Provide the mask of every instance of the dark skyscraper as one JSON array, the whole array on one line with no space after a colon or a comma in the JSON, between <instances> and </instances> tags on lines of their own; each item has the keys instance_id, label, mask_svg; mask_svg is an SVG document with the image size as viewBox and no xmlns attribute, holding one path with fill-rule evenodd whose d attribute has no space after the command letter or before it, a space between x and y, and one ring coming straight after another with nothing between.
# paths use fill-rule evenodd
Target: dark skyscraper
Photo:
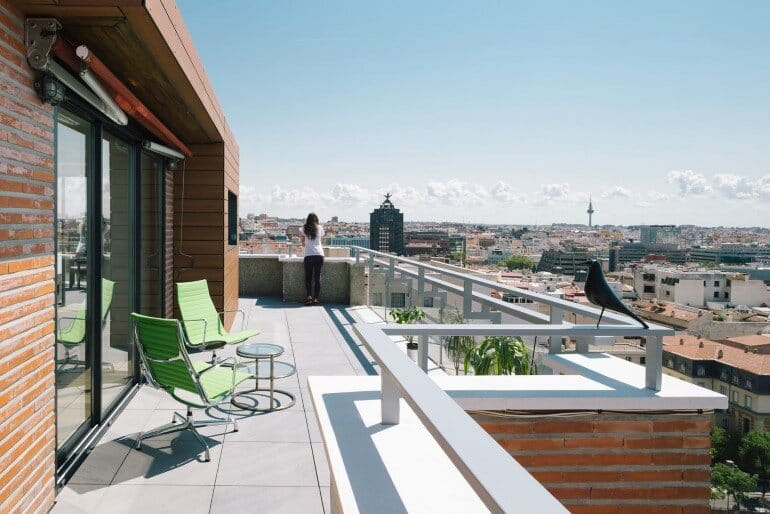
<instances>
[{"instance_id":1,"label":"dark skyscraper","mask_svg":"<svg viewBox=\"0 0 770 514\"><path fill-rule=\"evenodd\" d=\"M386 194L384 202L370 214L370 239L371 249L386 252L391 252L400 255L404 255L403 214L397 209L396 209L390 200L390 194Z\"/></svg>"}]
</instances>

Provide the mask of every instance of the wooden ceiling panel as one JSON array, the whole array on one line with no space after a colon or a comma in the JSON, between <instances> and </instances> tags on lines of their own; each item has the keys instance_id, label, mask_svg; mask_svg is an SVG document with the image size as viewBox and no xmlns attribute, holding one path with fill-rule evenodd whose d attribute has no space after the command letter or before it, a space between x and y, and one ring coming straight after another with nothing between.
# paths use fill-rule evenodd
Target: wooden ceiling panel
<instances>
[{"instance_id":1,"label":"wooden ceiling panel","mask_svg":"<svg viewBox=\"0 0 770 514\"><path fill-rule=\"evenodd\" d=\"M113 0L59 0L52 2L38 1L17 3L26 16L55 17L62 23L64 37L75 45L85 44L101 59L114 74L120 78L144 104L186 144L205 144L222 140L203 104L204 100L199 98L168 50L165 43L142 6L142 0L117 1Z\"/></svg>"}]
</instances>

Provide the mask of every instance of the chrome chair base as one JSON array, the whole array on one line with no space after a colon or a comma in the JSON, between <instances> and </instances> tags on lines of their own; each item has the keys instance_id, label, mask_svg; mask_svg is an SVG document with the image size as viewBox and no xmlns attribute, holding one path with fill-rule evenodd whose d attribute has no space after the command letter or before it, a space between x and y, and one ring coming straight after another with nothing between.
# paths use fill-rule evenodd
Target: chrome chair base
<instances>
[{"instance_id":1,"label":"chrome chair base","mask_svg":"<svg viewBox=\"0 0 770 514\"><path fill-rule=\"evenodd\" d=\"M238 431L237 421L229 414L227 420L194 420L191 409L188 408L186 417L177 412L173 412L172 422L147 432L140 433L137 439L135 449L141 450L142 441L150 438L182 431L186 430L190 430L201 445L203 446L205 455L205 461L210 462L210 450L200 433L195 429L199 427L221 425L233 424L233 433Z\"/></svg>"}]
</instances>

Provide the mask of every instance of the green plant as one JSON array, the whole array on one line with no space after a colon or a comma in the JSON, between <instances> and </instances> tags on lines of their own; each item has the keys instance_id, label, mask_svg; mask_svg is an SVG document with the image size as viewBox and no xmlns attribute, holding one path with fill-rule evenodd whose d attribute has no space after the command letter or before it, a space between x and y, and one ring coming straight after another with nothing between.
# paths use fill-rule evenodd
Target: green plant
<instances>
[{"instance_id":1,"label":"green plant","mask_svg":"<svg viewBox=\"0 0 770 514\"><path fill-rule=\"evenodd\" d=\"M741 467L747 469L756 473L759 478L759 483L761 487L763 500L766 493L767 484L770 477L770 434L762 430L752 430L743 436L739 446L738 452L741 462Z\"/></svg>"},{"instance_id":2,"label":"green plant","mask_svg":"<svg viewBox=\"0 0 770 514\"><path fill-rule=\"evenodd\" d=\"M711 455L713 464L730 460L735 461L738 457L738 450L741 440L741 435L734 432L727 432L724 428L716 426L712 429L711 436Z\"/></svg>"},{"instance_id":3,"label":"green plant","mask_svg":"<svg viewBox=\"0 0 770 514\"><path fill-rule=\"evenodd\" d=\"M422 308L416 306L409 309L391 309L390 314L394 321L399 324L411 324L425 319L426 315ZM407 348L413 350L417 349L417 344L413 340L414 336L406 336L407 342Z\"/></svg>"},{"instance_id":4,"label":"green plant","mask_svg":"<svg viewBox=\"0 0 770 514\"><path fill-rule=\"evenodd\" d=\"M751 475L743 471L732 465L722 463L718 463L712 468L711 481L712 485L716 488L725 491L728 495L732 495L738 505L746 499L746 493L754 490L757 486L757 475Z\"/></svg>"},{"instance_id":5,"label":"green plant","mask_svg":"<svg viewBox=\"0 0 770 514\"><path fill-rule=\"evenodd\" d=\"M484 337L482 342L465 355L464 366L465 374L472 367L475 375L529 375L531 371L530 362L530 355L524 342L520 337L500 336Z\"/></svg>"},{"instance_id":6,"label":"green plant","mask_svg":"<svg viewBox=\"0 0 770 514\"><path fill-rule=\"evenodd\" d=\"M534 261L531 259L523 255L513 255L499 263L500 266L505 267L510 271L518 269L529 270L534 270L535 268Z\"/></svg>"},{"instance_id":7,"label":"green plant","mask_svg":"<svg viewBox=\"0 0 770 514\"><path fill-rule=\"evenodd\" d=\"M476 344L474 336L444 336L443 342L446 349L452 360L456 375L459 375L460 364L468 353L472 351ZM463 324L465 320L459 310L455 310L449 317L448 322L454 324Z\"/></svg>"}]
</instances>

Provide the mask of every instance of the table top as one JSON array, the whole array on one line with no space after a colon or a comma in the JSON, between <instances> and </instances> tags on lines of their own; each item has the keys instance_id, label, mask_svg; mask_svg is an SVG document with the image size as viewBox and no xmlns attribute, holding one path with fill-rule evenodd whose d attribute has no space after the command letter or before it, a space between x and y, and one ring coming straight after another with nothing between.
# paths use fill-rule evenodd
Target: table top
<instances>
[{"instance_id":1,"label":"table top","mask_svg":"<svg viewBox=\"0 0 770 514\"><path fill-rule=\"evenodd\" d=\"M238 346L236 352L238 356L248 358L257 359L273 357L279 356L283 353L284 349L283 347L275 344L263 343L246 343Z\"/></svg>"}]
</instances>

